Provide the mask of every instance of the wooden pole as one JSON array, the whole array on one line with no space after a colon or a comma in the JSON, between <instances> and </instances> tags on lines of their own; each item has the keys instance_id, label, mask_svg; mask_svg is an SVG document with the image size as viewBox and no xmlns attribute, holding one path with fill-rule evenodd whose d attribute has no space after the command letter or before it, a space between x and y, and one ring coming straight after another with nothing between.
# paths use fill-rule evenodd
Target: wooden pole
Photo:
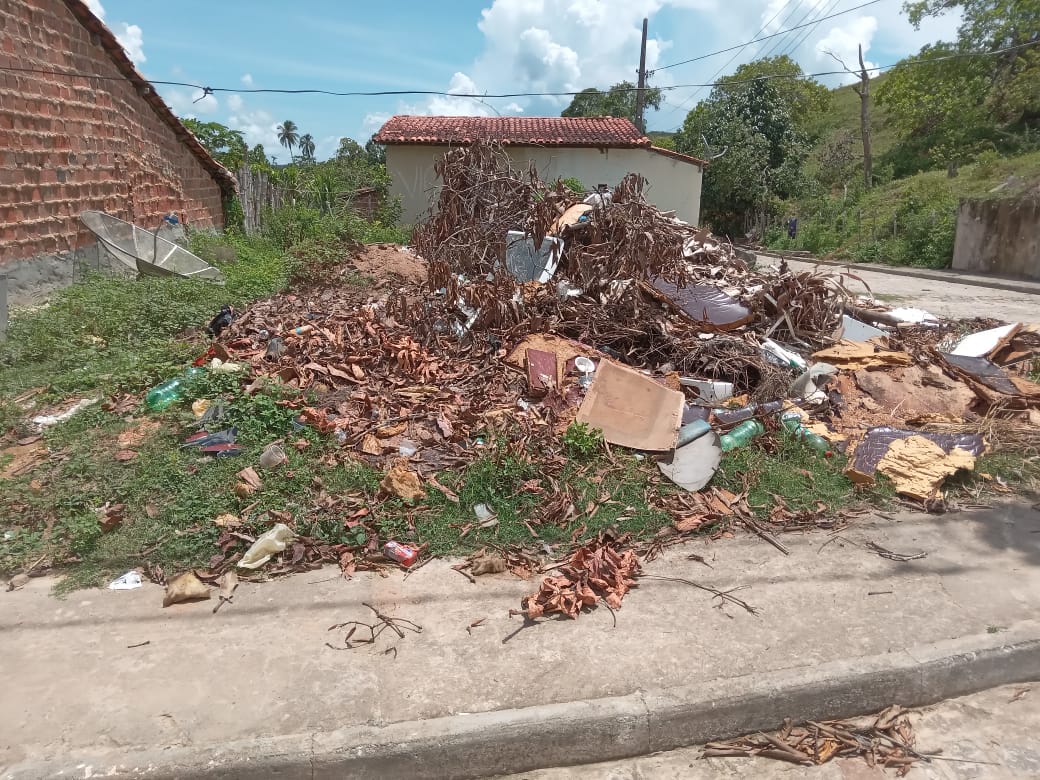
<instances>
[{"instance_id":1,"label":"wooden pole","mask_svg":"<svg viewBox=\"0 0 1040 780\"><path fill-rule=\"evenodd\" d=\"M648 29L648 18L644 18L642 24L641 50L638 77L638 86L636 98L636 122L638 129L645 134L644 110L645 106L646 72L646 49Z\"/></svg>"}]
</instances>

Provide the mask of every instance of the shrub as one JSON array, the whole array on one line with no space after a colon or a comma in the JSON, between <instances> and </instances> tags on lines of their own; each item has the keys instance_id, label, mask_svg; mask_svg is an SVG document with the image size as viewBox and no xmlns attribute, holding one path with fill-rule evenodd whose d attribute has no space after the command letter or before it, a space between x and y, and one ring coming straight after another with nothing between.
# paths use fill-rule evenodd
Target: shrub
<instances>
[{"instance_id":1,"label":"shrub","mask_svg":"<svg viewBox=\"0 0 1040 780\"><path fill-rule=\"evenodd\" d=\"M568 189L576 195L583 196L586 194L587 190L583 183L578 179L574 177L562 178L561 183Z\"/></svg>"}]
</instances>

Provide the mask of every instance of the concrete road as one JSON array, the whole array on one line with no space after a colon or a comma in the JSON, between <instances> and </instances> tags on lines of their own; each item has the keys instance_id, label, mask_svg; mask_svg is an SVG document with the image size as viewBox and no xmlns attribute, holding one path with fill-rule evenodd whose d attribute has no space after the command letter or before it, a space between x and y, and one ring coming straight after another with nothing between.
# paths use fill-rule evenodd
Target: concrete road
<instances>
[{"instance_id":1,"label":"concrete road","mask_svg":"<svg viewBox=\"0 0 1040 780\"><path fill-rule=\"evenodd\" d=\"M1015 780L1040 777L1040 684L1024 684L999 687L977 694L947 701L912 715L918 750L926 754L941 752L932 762L917 764L906 776L911 780ZM817 767L800 767L773 760L757 758L700 759L701 750L698 746L629 760L574 767L549 769L509 776L503 780L706 780L728 777L744 777L764 780L881 780L898 776L893 772L869 767L863 759L842 759Z\"/></svg>"},{"instance_id":2,"label":"concrete road","mask_svg":"<svg viewBox=\"0 0 1040 780\"><path fill-rule=\"evenodd\" d=\"M733 690L726 680L755 680L787 670L818 670L832 663L860 673L870 657L913 667L921 663L910 647L980 634L997 646L1040 613L1040 514L1027 504L1011 504L939 516L914 513L859 518L835 539L823 534L786 534L789 557L754 536L711 543L701 540L674 548L646 566L646 575L625 599L615 627L610 613L602 609L573 621L544 621L524 630L507 612L537 586L502 574L469 582L438 560L408 576L359 574L349 582L332 569L264 584L246 583L216 616L211 601L161 608L162 589L153 584L134 591L84 591L56 600L46 579L34 579L23 589L0 594L0 667L8 672L0 691L0 767L21 764L21 776L33 776L32 760L175 745L186 751L293 735L319 740L332 729L367 728L478 713L492 723L510 708L556 705L704 685ZM372 618L362 601L416 622L426 630L402 638L383 636L375 646L343 651L343 631L327 631L331 624ZM736 593L760 611L754 616L683 583L652 576L684 578ZM864 546L868 540L901 553L927 552L927 557L904 563L883 559Z\"/></svg>"},{"instance_id":3,"label":"concrete road","mask_svg":"<svg viewBox=\"0 0 1040 780\"><path fill-rule=\"evenodd\" d=\"M1026 322L1040 321L1040 296L1034 293L995 289L959 283L953 275L948 279L920 278L863 269L855 265L847 266L821 265L809 262L788 261L793 270L819 270L837 274L846 272L862 278L862 283L847 277L843 282L850 290L864 294L870 292L892 306L902 306L922 308L939 317L948 318L964 318L983 317ZM759 269L779 262L775 257L759 254ZM1035 283L1022 283L1022 289L1036 289Z\"/></svg>"}]
</instances>

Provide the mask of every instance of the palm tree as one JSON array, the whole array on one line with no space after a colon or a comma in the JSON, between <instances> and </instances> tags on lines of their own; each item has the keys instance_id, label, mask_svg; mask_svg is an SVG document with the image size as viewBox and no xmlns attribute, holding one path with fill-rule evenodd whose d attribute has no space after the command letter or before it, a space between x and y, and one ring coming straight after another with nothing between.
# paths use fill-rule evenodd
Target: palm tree
<instances>
[{"instance_id":1,"label":"palm tree","mask_svg":"<svg viewBox=\"0 0 1040 780\"><path fill-rule=\"evenodd\" d=\"M289 149L291 159L294 163L293 151L293 147L297 145L299 138L297 131L298 129L294 122L290 120L286 120L277 128L279 144Z\"/></svg>"},{"instance_id":2,"label":"palm tree","mask_svg":"<svg viewBox=\"0 0 1040 780\"><path fill-rule=\"evenodd\" d=\"M308 133L299 138L299 148L303 159L309 161L314 161L315 145L312 135Z\"/></svg>"}]
</instances>

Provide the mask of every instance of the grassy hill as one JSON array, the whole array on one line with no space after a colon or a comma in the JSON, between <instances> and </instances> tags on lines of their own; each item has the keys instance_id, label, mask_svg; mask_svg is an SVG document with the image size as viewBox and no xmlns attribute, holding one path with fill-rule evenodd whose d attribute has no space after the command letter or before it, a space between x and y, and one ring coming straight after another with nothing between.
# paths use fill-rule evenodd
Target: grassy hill
<instances>
[{"instance_id":1,"label":"grassy hill","mask_svg":"<svg viewBox=\"0 0 1040 780\"><path fill-rule=\"evenodd\" d=\"M772 248L806 250L822 257L946 268L952 258L958 205L964 198L1007 197L1040 187L1040 150L1006 157L991 149L978 152L973 163L961 167L957 176L950 178L945 170L927 170L893 180L893 166L884 164L886 153L897 151L901 140L888 121L887 112L872 101L871 122L875 185L871 190L861 191L861 163L849 178L848 186L817 192L781 206L786 215L799 217L799 234L795 240L788 239L782 225L778 225L763 238ZM850 85L832 90L832 106L813 129L818 138L805 168L811 178L820 168L820 155L845 132L854 134L853 156L861 161L860 130L860 99ZM872 97L885 80L885 74L871 81Z\"/></svg>"},{"instance_id":2,"label":"grassy hill","mask_svg":"<svg viewBox=\"0 0 1040 780\"><path fill-rule=\"evenodd\" d=\"M849 131L853 132L858 143L860 131L860 98L851 85L847 85L831 90L832 104L829 112L821 117L818 123L813 129L818 136L817 149L821 148L844 132ZM886 111L876 104L875 98L879 87L885 82L888 74L882 74L870 81L871 103L871 133L872 145L875 157L879 157L893 147L898 139L895 132L888 124Z\"/></svg>"}]
</instances>

